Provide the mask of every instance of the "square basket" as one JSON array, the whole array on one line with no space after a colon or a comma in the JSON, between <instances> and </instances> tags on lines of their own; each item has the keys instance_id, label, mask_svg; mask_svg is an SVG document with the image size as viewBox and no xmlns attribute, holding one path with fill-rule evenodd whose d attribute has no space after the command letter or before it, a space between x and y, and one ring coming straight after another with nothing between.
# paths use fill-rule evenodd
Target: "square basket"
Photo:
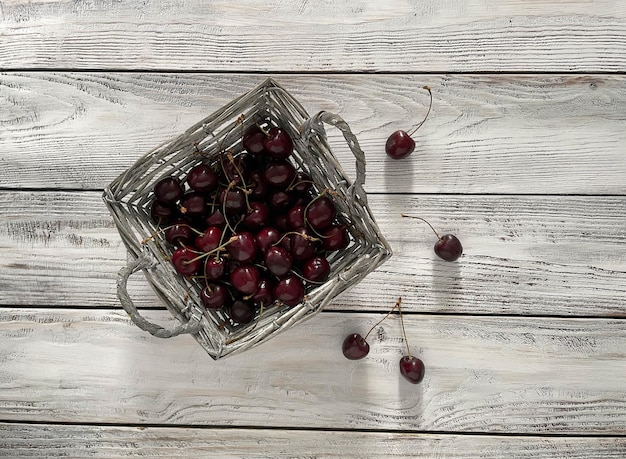
<instances>
[{"instance_id":1,"label":"square basket","mask_svg":"<svg viewBox=\"0 0 626 459\"><path fill-rule=\"evenodd\" d=\"M229 103L179 136L163 144L145 155L106 188L103 197L129 253L128 265L120 270L118 278L118 296L122 305L136 325L155 336L165 338L184 333L190 333L213 359L218 359L260 344L280 332L312 316L321 310L339 294L357 283L391 256L391 251L372 216L363 187L365 176L365 157L348 125L339 116L323 111L311 117L295 99L272 79L267 79L264 83ZM351 241L347 247L330 255L331 274L323 284L310 286L303 301L290 308L278 303L265 308L249 325L231 324L221 311L205 308L200 298L197 282L178 274L167 257L173 250L163 238L154 236L159 230L149 214L154 194L153 189L158 180L168 176L183 178L190 169L201 163L214 164L225 150L235 155L243 151L242 132L259 119L269 119L279 123L293 138L294 151L290 158L296 169L310 175L316 189L331 192L339 217L347 224ZM180 323L169 329L150 322L141 316L127 292L128 277L139 270L143 271L151 286ZM356 177L353 182L345 174L327 142L324 123L334 126L340 130L356 159Z\"/></svg>"}]
</instances>

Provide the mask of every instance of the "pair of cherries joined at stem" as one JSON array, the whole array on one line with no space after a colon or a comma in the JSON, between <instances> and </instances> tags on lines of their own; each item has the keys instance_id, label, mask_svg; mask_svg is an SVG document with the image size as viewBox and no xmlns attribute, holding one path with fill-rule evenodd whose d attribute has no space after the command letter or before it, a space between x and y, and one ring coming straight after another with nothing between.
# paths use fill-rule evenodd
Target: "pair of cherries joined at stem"
<instances>
[{"instance_id":1,"label":"pair of cherries joined at stem","mask_svg":"<svg viewBox=\"0 0 626 459\"><path fill-rule=\"evenodd\" d=\"M399 364L400 372L405 379L413 384L418 384L423 380L425 372L425 367L422 360L411 354L406 334L401 307L402 298L399 297L392 309L378 322L373 326L364 337L358 333L352 333L345 338L342 345L342 352L347 359L354 360L360 360L368 355L370 348L367 342L367 338L371 332L397 308L401 322L401 326L407 353L400 359Z\"/></svg>"}]
</instances>

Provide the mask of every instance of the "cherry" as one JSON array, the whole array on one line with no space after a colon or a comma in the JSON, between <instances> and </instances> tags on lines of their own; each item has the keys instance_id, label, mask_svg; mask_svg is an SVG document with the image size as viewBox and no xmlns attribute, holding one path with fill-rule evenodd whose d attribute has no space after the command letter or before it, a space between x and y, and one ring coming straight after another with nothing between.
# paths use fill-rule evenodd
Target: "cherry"
<instances>
[{"instance_id":1,"label":"cherry","mask_svg":"<svg viewBox=\"0 0 626 459\"><path fill-rule=\"evenodd\" d=\"M405 377L406 380L413 384L418 384L423 380L425 371L425 367L423 362L418 358L414 356L407 356L402 357L399 363L401 375Z\"/></svg>"},{"instance_id":2,"label":"cherry","mask_svg":"<svg viewBox=\"0 0 626 459\"><path fill-rule=\"evenodd\" d=\"M204 232L196 237L194 243L194 247L198 250L204 252L209 252L217 248L221 244L223 233L222 229L218 227L212 226L207 228Z\"/></svg>"},{"instance_id":3,"label":"cherry","mask_svg":"<svg viewBox=\"0 0 626 459\"><path fill-rule=\"evenodd\" d=\"M311 202L307 207L305 213L305 218L308 224L315 230L321 230L331 225L336 216L336 209L334 204L331 199L324 195L319 197Z\"/></svg>"},{"instance_id":4,"label":"cherry","mask_svg":"<svg viewBox=\"0 0 626 459\"><path fill-rule=\"evenodd\" d=\"M181 213L193 215L200 215L206 212L206 206L205 199L204 195L198 192L193 191L184 194L180 200Z\"/></svg>"},{"instance_id":5,"label":"cherry","mask_svg":"<svg viewBox=\"0 0 626 459\"><path fill-rule=\"evenodd\" d=\"M345 357L351 360L358 360L363 358L368 355L370 348L366 340L370 333L381 323L398 307L398 303L396 302L392 309L380 320L375 325L374 324L363 338L359 333L352 333L345 338L342 345L342 351Z\"/></svg>"},{"instance_id":6,"label":"cherry","mask_svg":"<svg viewBox=\"0 0 626 459\"><path fill-rule=\"evenodd\" d=\"M291 252L295 259L301 261L313 257L317 251L317 245L316 240L308 229L304 228L299 228L293 232L285 235L285 236L281 242L281 245Z\"/></svg>"},{"instance_id":7,"label":"cherry","mask_svg":"<svg viewBox=\"0 0 626 459\"><path fill-rule=\"evenodd\" d=\"M177 245L183 245L187 244L191 242L194 236L193 230L189 224L185 221L177 221L172 224L165 229L165 235L166 241L172 244Z\"/></svg>"},{"instance_id":8,"label":"cherry","mask_svg":"<svg viewBox=\"0 0 626 459\"><path fill-rule=\"evenodd\" d=\"M170 205L164 204L155 199L151 205L150 212L151 218L154 223L161 224L166 224L170 222L177 214L176 208Z\"/></svg>"},{"instance_id":9,"label":"cherry","mask_svg":"<svg viewBox=\"0 0 626 459\"><path fill-rule=\"evenodd\" d=\"M253 265L248 263L244 263L235 268L230 274L230 280L233 287L242 293L247 294L252 294L257 290L260 279L260 275L258 269Z\"/></svg>"},{"instance_id":10,"label":"cherry","mask_svg":"<svg viewBox=\"0 0 626 459\"><path fill-rule=\"evenodd\" d=\"M212 309L218 309L222 307L228 302L229 296L226 287L220 284L213 283L209 283L201 290L200 297L205 307Z\"/></svg>"},{"instance_id":11,"label":"cherry","mask_svg":"<svg viewBox=\"0 0 626 459\"><path fill-rule=\"evenodd\" d=\"M254 125L249 128L245 132L242 140L244 148L250 153L256 155L261 154L264 150L263 143L266 137L265 133L256 125Z\"/></svg>"},{"instance_id":12,"label":"cherry","mask_svg":"<svg viewBox=\"0 0 626 459\"><path fill-rule=\"evenodd\" d=\"M341 250L348 246L350 239L349 234L345 226L346 225L333 225L323 230L321 234L322 244L324 249L330 251L336 251Z\"/></svg>"},{"instance_id":13,"label":"cherry","mask_svg":"<svg viewBox=\"0 0 626 459\"><path fill-rule=\"evenodd\" d=\"M325 257L321 256L316 256L305 261L302 265L302 274L305 279L309 281L316 282L323 282L327 280L330 274L331 269L330 265L328 261Z\"/></svg>"},{"instance_id":14,"label":"cherry","mask_svg":"<svg viewBox=\"0 0 626 459\"><path fill-rule=\"evenodd\" d=\"M289 134L281 128L276 127L272 127L269 131L263 142L263 146L268 156L275 159L285 159L289 157L293 151L293 143Z\"/></svg>"},{"instance_id":15,"label":"cherry","mask_svg":"<svg viewBox=\"0 0 626 459\"><path fill-rule=\"evenodd\" d=\"M268 192L268 186L264 180L262 171L256 170L251 172L246 183L247 188L250 192L250 197L254 199L264 199Z\"/></svg>"},{"instance_id":16,"label":"cherry","mask_svg":"<svg viewBox=\"0 0 626 459\"><path fill-rule=\"evenodd\" d=\"M345 338L342 345L342 351L344 355L347 359L354 360L358 360L363 358L369 354L370 348L367 342L360 334L356 333L352 333Z\"/></svg>"},{"instance_id":17,"label":"cherry","mask_svg":"<svg viewBox=\"0 0 626 459\"><path fill-rule=\"evenodd\" d=\"M155 198L160 202L164 204L172 204L179 200L183 196L184 191L179 181L173 177L167 177L160 180L154 187Z\"/></svg>"},{"instance_id":18,"label":"cherry","mask_svg":"<svg viewBox=\"0 0 626 459\"><path fill-rule=\"evenodd\" d=\"M441 258L447 261L455 261L463 254L463 248L461 242L457 237L451 234L440 235L428 221L420 217L401 214L402 217L420 220L426 223L432 230L435 234L437 238L434 248L435 253Z\"/></svg>"},{"instance_id":19,"label":"cherry","mask_svg":"<svg viewBox=\"0 0 626 459\"><path fill-rule=\"evenodd\" d=\"M295 167L287 160L279 160L268 163L263 172L263 177L266 183L274 187L285 188L292 183L296 175Z\"/></svg>"},{"instance_id":20,"label":"cherry","mask_svg":"<svg viewBox=\"0 0 626 459\"><path fill-rule=\"evenodd\" d=\"M247 324L253 321L255 313L254 306L250 302L241 300L236 300L230 305L229 310L229 315L234 322L241 324Z\"/></svg>"},{"instance_id":21,"label":"cherry","mask_svg":"<svg viewBox=\"0 0 626 459\"><path fill-rule=\"evenodd\" d=\"M422 88L428 91L430 100L428 110L423 120L412 130L410 134L402 130L398 130L391 134L387 140L385 147L386 154L393 159L401 159L410 155L414 150L415 146L415 142L412 138L412 136L425 122L431 110L432 104L432 92L427 85Z\"/></svg>"},{"instance_id":22,"label":"cherry","mask_svg":"<svg viewBox=\"0 0 626 459\"><path fill-rule=\"evenodd\" d=\"M270 305L274 302L273 285L267 278L263 278L259 281L257 289L251 297L251 299L254 303L262 306L266 306Z\"/></svg>"},{"instance_id":23,"label":"cherry","mask_svg":"<svg viewBox=\"0 0 626 459\"><path fill-rule=\"evenodd\" d=\"M229 189L225 188L220 191L219 198L226 212L230 214L243 212L246 207L246 196L243 190L239 188L231 188Z\"/></svg>"},{"instance_id":24,"label":"cherry","mask_svg":"<svg viewBox=\"0 0 626 459\"><path fill-rule=\"evenodd\" d=\"M267 226L258 231L256 235L256 240L258 249L261 253L265 253L268 248L269 247L275 244L279 241L281 237L281 233L277 229L273 227Z\"/></svg>"},{"instance_id":25,"label":"cherry","mask_svg":"<svg viewBox=\"0 0 626 459\"><path fill-rule=\"evenodd\" d=\"M179 247L173 252L171 261L178 273L187 276L195 274L199 269L202 261L198 259L198 254L185 247Z\"/></svg>"},{"instance_id":26,"label":"cherry","mask_svg":"<svg viewBox=\"0 0 626 459\"><path fill-rule=\"evenodd\" d=\"M190 170L187 176L187 182L190 188L196 191L204 193L214 191L218 186L218 177L208 165L200 164Z\"/></svg>"},{"instance_id":27,"label":"cherry","mask_svg":"<svg viewBox=\"0 0 626 459\"><path fill-rule=\"evenodd\" d=\"M286 215L286 219L287 219L286 223L289 228L294 230L298 228L305 227L305 221L304 217L305 205L296 205L289 210Z\"/></svg>"},{"instance_id":28,"label":"cherry","mask_svg":"<svg viewBox=\"0 0 626 459\"><path fill-rule=\"evenodd\" d=\"M274 295L276 299L288 306L295 306L303 300L304 296L304 287L301 280L296 275L289 275L279 280L274 289Z\"/></svg>"},{"instance_id":29,"label":"cherry","mask_svg":"<svg viewBox=\"0 0 626 459\"><path fill-rule=\"evenodd\" d=\"M226 224L226 220L220 209L217 209L214 211L205 218L204 223L208 226L213 226L221 228L224 228Z\"/></svg>"},{"instance_id":30,"label":"cherry","mask_svg":"<svg viewBox=\"0 0 626 459\"><path fill-rule=\"evenodd\" d=\"M226 270L226 263L223 257L209 257L205 262L204 270L204 274L207 279L216 280L222 278Z\"/></svg>"},{"instance_id":31,"label":"cherry","mask_svg":"<svg viewBox=\"0 0 626 459\"><path fill-rule=\"evenodd\" d=\"M267 225L269 221L270 216L270 212L268 206L261 202L251 202L248 211L245 216L243 221L246 226L251 229L258 229L263 227Z\"/></svg>"},{"instance_id":32,"label":"cherry","mask_svg":"<svg viewBox=\"0 0 626 459\"><path fill-rule=\"evenodd\" d=\"M283 247L278 246L274 246L267 249L264 259L265 265L270 272L275 275L280 277L286 274L291 270L293 263L293 258L290 252Z\"/></svg>"},{"instance_id":33,"label":"cherry","mask_svg":"<svg viewBox=\"0 0 626 459\"><path fill-rule=\"evenodd\" d=\"M269 206L273 211L278 212L283 212L288 209L292 202L292 195L286 191L280 190L275 190L270 192L267 201Z\"/></svg>"},{"instance_id":34,"label":"cherry","mask_svg":"<svg viewBox=\"0 0 626 459\"><path fill-rule=\"evenodd\" d=\"M289 188L292 189L296 192L300 194L305 195L309 193L312 188L313 184L311 177L307 174L301 171L299 171L296 175L294 182Z\"/></svg>"},{"instance_id":35,"label":"cherry","mask_svg":"<svg viewBox=\"0 0 626 459\"><path fill-rule=\"evenodd\" d=\"M257 249L256 240L253 234L249 232L243 231L234 235L226 247L228 253L233 260L241 262L248 262L254 259Z\"/></svg>"}]
</instances>

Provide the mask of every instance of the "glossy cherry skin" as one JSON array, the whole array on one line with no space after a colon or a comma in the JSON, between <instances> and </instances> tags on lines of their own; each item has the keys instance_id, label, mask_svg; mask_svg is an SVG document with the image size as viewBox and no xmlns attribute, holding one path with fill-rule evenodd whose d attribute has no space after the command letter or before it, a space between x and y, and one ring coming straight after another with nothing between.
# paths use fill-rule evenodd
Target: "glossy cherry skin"
<instances>
[{"instance_id":1,"label":"glossy cherry skin","mask_svg":"<svg viewBox=\"0 0 626 459\"><path fill-rule=\"evenodd\" d=\"M172 204L179 200L183 195L184 191L179 181L173 177L167 177L160 180L154 187L155 198L160 202L164 204Z\"/></svg>"},{"instance_id":2,"label":"glossy cherry skin","mask_svg":"<svg viewBox=\"0 0 626 459\"><path fill-rule=\"evenodd\" d=\"M267 268L274 275L279 277L285 275L291 270L293 263L293 257L289 251L283 247L279 246L272 246L274 247L269 247L265 253L264 261Z\"/></svg>"},{"instance_id":3,"label":"glossy cherry skin","mask_svg":"<svg viewBox=\"0 0 626 459\"><path fill-rule=\"evenodd\" d=\"M445 234L435 243L434 250L437 255L441 258L447 261L454 261L458 259L463 253L463 249L460 240L455 236L451 234Z\"/></svg>"},{"instance_id":4,"label":"glossy cherry skin","mask_svg":"<svg viewBox=\"0 0 626 459\"><path fill-rule=\"evenodd\" d=\"M210 257L206 259L204 266L204 275L207 279L214 280L221 279L224 275L226 271L226 261L221 257L210 256Z\"/></svg>"},{"instance_id":5,"label":"glossy cherry skin","mask_svg":"<svg viewBox=\"0 0 626 459\"><path fill-rule=\"evenodd\" d=\"M266 226L257 232L256 236L257 246L258 250L262 253L265 253L268 248L279 241L281 237L281 233L274 227Z\"/></svg>"},{"instance_id":6,"label":"glossy cherry skin","mask_svg":"<svg viewBox=\"0 0 626 459\"><path fill-rule=\"evenodd\" d=\"M289 157L293 151L293 143L289 134L281 128L273 127L269 131L267 136L263 142L263 146L268 156L275 159L285 159Z\"/></svg>"},{"instance_id":7,"label":"glossy cherry skin","mask_svg":"<svg viewBox=\"0 0 626 459\"><path fill-rule=\"evenodd\" d=\"M227 304L229 297L228 291L223 285L219 284L210 283L201 290L200 297L205 307L212 309L218 309L222 307Z\"/></svg>"},{"instance_id":8,"label":"glossy cherry skin","mask_svg":"<svg viewBox=\"0 0 626 459\"><path fill-rule=\"evenodd\" d=\"M251 322L254 320L255 312L253 304L247 301L240 300L236 300L230 305L229 310L229 315L232 320L237 323L242 324L246 324Z\"/></svg>"},{"instance_id":9,"label":"glossy cherry skin","mask_svg":"<svg viewBox=\"0 0 626 459\"><path fill-rule=\"evenodd\" d=\"M198 192L193 191L184 194L180 200L181 213L192 215L200 215L205 213L207 209L204 195Z\"/></svg>"},{"instance_id":10,"label":"glossy cherry skin","mask_svg":"<svg viewBox=\"0 0 626 459\"><path fill-rule=\"evenodd\" d=\"M247 129L243 137L243 145L246 150L250 153L256 155L263 153L264 149L263 143L266 137L266 136L263 132L258 126L254 125Z\"/></svg>"},{"instance_id":11,"label":"glossy cherry skin","mask_svg":"<svg viewBox=\"0 0 626 459\"><path fill-rule=\"evenodd\" d=\"M220 209L216 209L215 211L208 215L205 219L204 223L208 226L213 226L221 228L224 228L226 223L225 218Z\"/></svg>"},{"instance_id":12,"label":"glossy cherry skin","mask_svg":"<svg viewBox=\"0 0 626 459\"><path fill-rule=\"evenodd\" d=\"M415 141L411 138L409 134L402 130L398 130L390 135L386 143L385 150L388 156L393 159L401 159L410 155L415 150Z\"/></svg>"},{"instance_id":13,"label":"glossy cherry skin","mask_svg":"<svg viewBox=\"0 0 626 459\"><path fill-rule=\"evenodd\" d=\"M408 381L413 384L418 384L423 380L425 372L425 367L422 361L418 358L414 356L410 357L409 356L405 356L400 359L399 363L401 375Z\"/></svg>"},{"instance_id":14,"label":"glossy cherry skin","mask_svg":"<svg viewBox=\"0 0 626 459\"><path fill-rule=\"evenodd\" d=\"M198 254L185 247L180 247L173 252L171 260L174 267L178 273L185 276L189 276L197 273L201 265L201 260L197 260Z\"/></svg>"},{"instance_id":15,"label":"glossy cherry skin","mask_svg":"<svg viewBox=\"0 0 626 459\"><path fill-rule=\"evenodd\" d=\"M344 225L333 225L323 230L321 236L322 244L324 249L330 251L337 251L345 248L349 245L350 239L349 233Z\"/></svg>"},{"instance_id":16,"label":"glossy cherry skin","mask_svg":"<svg viewBox=\"0 0 626 459\"><path fill-rule=\"evenodd\" d=\"M263 172L263 180L272 187L285 188L292 183L296 175L295 167L287 160L279 160L268 163Z\"/></svg>"},{"instance_id":17,"label":"glossy cherry skin","mask_svg":"<svg viewBox=\"0 0 626 459\"><path fill-rule=\"evenodd\" d=\"M281 241L281 245L291 252L296 260L300 261L308 259L315 255L318 249L318 243L311 239L313 236L311 231L305 228L298 228L291 234L286 235Z\"/></svg>"},{"instance_id":18,"label":"glossy cherry skin","mask_svg":"<svg viewBox=\"0 0 626 459\"><path fill-rule=\"evenodd\" d=\"M228 253L233 260L240 262L248 262L254 259L257 250L256 239L252 233L244 231L234 235L234 240L226 246Z\"/></svg>"},{"instance_id":19,"label":"glossy cherry skin","mask_svg":"<svg viewBox=\"0 0 626 459\"><path fill-rule=\"evenodd\" d=\"M189 244L193 239L195 235L191 227L188 222L184 221L178 221L173 223L165 229L165 235L166 241L172 244L177 245L182 245Z\"/></svg>"},{"instance_id":20,"label":"glossy cherry skin","mask_svg":"<svg viewBox=\"0 0 626 459\"><path fill-rule=\"evenodd\" d=\"M221 244L223 232L221 228L213 226L207 228L204 232L196 237L194 242L194 246L198 251L205 252L209 252L217 248Z\"/></svg>"},{"instance_id":21,"label":"glossy cherry skin","mask_svg":"<svg viewBox=\"0 0 626 459\"><path fill-rule=\"evenodd\" d=\"M261 228L265 226L269 223L270 216L270 212L268 207L264 203L260 202L251 202L250 207L245 216L243 222L246 226L248 228L252 230L256 230Z\"/></svg>"},{"instance_id":22,"label":"glossy cherry skin","mask_svg":"<svg viewBox=\"0 0 626 459\"><path fill-rule=\"evenodd\" d=\"M331 199L326 196L321 196L311 202L306 208L305 217L306 222L315 230L321 230L331 225L336 216L336 208Z\"/></svg>"},{"instance_id":23,"label":"glossy cherry skin","mask_svg":"<svg viewBox=\"0 0 626 459\"><path fill-rule=\"evenodd\" d=\"M330 264L326 258L322 256L315 256L303 262L302 267L302 274L305 279L309 281L316 282L323 282L327 280L330 274L331 270Z\"/></svg>"},{"instance_id":24,"label":"glossy cherry skin","mask_svg":"<svg viewBox=\"0 0 626 459\"><path fill-rule=\"evenodd\" d=\"M354 360L358 360L363 358L368 355L370 349L369 345L366 341L359 333L354 333L347 336L344 340L342 346L342 350L343 354L347 359Z\"/></svg>"},{"instance_id":25,"label":"glossy cherry skin","mask_svg":"<svg viewBox=\"0 0 626 459\"><path fill-rule=\"evenodd\" d=\"M227 213L231 214L234 213L239 213L244 211L246 207L246 199L245 194L243 190L239 188L232 188L230 189L222 189L219 195L220 203L222 203Z\"/></svg>"},{"instance_id":26,"label":"glossy cherry skin","mask_svg":"<svg viewBox=\"0 0 626 459\"><path fill-rule=\"evenodd\" d=\"M152 203L150 211L152 222L163 225L168 223L172 221L172 219L179 215L176 208L171 205L167 205L162 203L155 199Z\"/></svg>"},{"instance_id":27,"label":"glossy cherry skin","mask_svg":"<svg viewBox=\"0 0 626 459\"><path fill-rule=\"evenodd\" d=\"M304 296L304 287L301 280L296 275L289 275L279 280L274 289L274 295L276 299L288 306L295 306L303 300Z\"/></svg>"},{"instance_id":28,"label":"glossy cherry skin","mask_svg":"<svg viewBox=\"0 0 626 459\"><path fill-rule=\"evenodd\" d=\"M259 306L262 305L266 307L270 305L274 302L274 296L273 289L274 287L270 280L263 278L259 281L257 290L254 293L251 298L252 301Z\"/></svg>"},{"instance_id":29,"label":"glossy cherry skin","mask_svg":"<svg viewBox=\"0 0 626 459\"><path fill-rule=\"evenodd\" d=\"M237 266L230 274L230 281L234 288L245 294L252 294L257 290L260 280L260 274L258 270L254 265L247 263Z\"/></svg>"},{"instance_id":30,"label":"glossy cherry skin","mask_svg":"<svg viewBox=\"0 0 626 459\"><path fill-rule=\"evenodd\" d=\"M208 165L200 164L191 169L187 175L187 182L190 188L198 192L207 193L215 190L218 186L218 177Z\"/></svg>"},{"instance_id":31,"label":"glossy cherry skin","mask_svg":"<svg viewBox=\"0 0 626 459\"><path fill-rule=\"evenodd\" d=\"M287 221L287 225L290 229L294 230L298 228L305 227L305 221L304 217L305 205L298 205L293 207L288 211L286 215Z\"/></svg>"}]
</instances>

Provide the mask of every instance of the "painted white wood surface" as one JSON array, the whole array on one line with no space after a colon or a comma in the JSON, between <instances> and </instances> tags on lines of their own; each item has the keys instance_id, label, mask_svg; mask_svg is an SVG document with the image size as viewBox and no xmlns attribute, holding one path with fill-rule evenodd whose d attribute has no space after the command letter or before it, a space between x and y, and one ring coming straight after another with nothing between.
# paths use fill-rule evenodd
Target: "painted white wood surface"
<instances>
[{"instance_id":1,"label":"painted white wood surface","mask_svg":"<svg viewBox=\"0 0 626 459\"><path fill-rule=\"evenodd\" d=\"M363 361L346 361L341 352L341 341L350 332L365 332L383 316L379 314L325 312L252 350L215 363L189 335L166 340L155 338L137 329L121 311L55 309L0 309L1 420L79 423L106 423L350 429L378 429L402 431L555 434L624 434L626 430L626 362L623 344L626 337L626 320L406 315L405 323L413 354L421 357L428 369L423 383L415 387L399 376L398 361L405 352L398 316L393 316L371 335L371 354ZM148 317L163 324L169 320L165 311L149 311Z\"/></svg>"},{"instance_id":2,"label":"painted white wood surface","mask_svg":"<svg viewBox=\"0 0 626 459\"><path fill-rule=\"evenodd\" d=\"M279 75L275 77L313 114L322 109L342 115L355 132L367 157L367 192L442 193L625 194L626 189L626 77L622 75L469 75ZM0 150L3 155L0 185L13 188L39 188L102 189L144 154L260 83L267 75L71 73L0 73L1 122ZM432 114L417 135L418 145L415 153L405 161L390 161L383 151L386 138L397 129L411 129L426 113L428 94L420 88L426 84L432 87L434 98ZM347 172L354 172L354 159L337 131L328 131L332 147Z\"/></svg>"},{"instance_id":3,"label":"painted white wood surface","mask_svg":"<svg viewBox=\"0 0 626 459\"><path fill-rule=\"evenodd\" d=\"M133 455L154 458L162 457L170 459L196 457L245 458L284 458L353 459L379 459L385 457L439 458L444 457L464 459L476 458L529 457L540 459L552 459L556 457L571 459L622 459L626 453L626 440L622 438L584 437L496 436L482 435L478 436L396 433L253 429L87 426L8 424L0 424L0 457L22 458L37 457L44 451L51 457L91 457L112 459Z\"/></svg>"},{"instance_id":4,"label":"painted white wood surface","mask_svg":"<svg viewBox=\"0 0 626 459\"><path fill-rule=\"evenodd\" d=\"M3 39L0 43L0 67L12 69L36 68L91 69L145 69L239 71L393 71L397 72L442 71L507 71L590 72L623 71L626 65L626 8L620 0L503 2L495 0L441 0L332 1L280 0L209 1L193 0L115 1L89 2L4 0L1 11Z\"/></svg>"},{"instance_id":5,"label":"painted white wood surface","mask_svg":"<svg viewBox=\"0 0 626 459\"><path fill-rule=\"evenodd\" d=\"M505 196L433 196L380 194L369 197L374 216L396 254L386 264L330 305L333 310L389 310L393 297L403 295L407 311L483 314L606 316L625 316L626 279L626 201L623 197ZM0 260L0 305L119 307L115 291L116 274L126 262L126 251L102 201L100 192L17 192L0 192L0 247L6 247ZM465 253L460 262L446 263L433 254L434 234L427 226L415 220L401 218L401 213L425 216L443 233L452 232L462 239ZM139 273L131 279L131 294L139 306L158 306L162 304Z\"/></svg>"}]
</instances>

